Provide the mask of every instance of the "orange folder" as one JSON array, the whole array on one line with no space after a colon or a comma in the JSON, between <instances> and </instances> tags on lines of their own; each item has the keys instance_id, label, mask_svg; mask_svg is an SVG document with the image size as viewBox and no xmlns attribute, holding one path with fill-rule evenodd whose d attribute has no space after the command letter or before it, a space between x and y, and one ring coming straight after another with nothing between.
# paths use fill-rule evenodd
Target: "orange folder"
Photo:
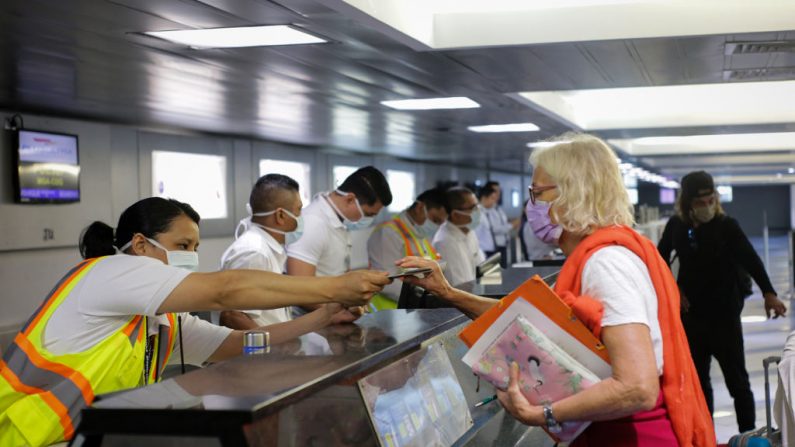
<instances>
[{"instance_id":1,"label":"orange folder","mask_svg":"<svg viewBox=\"0 0 795 447\"><path fill-rule=\"evenodd\" d=\"M472 322L459 333L459 338L470 348L491 325L516 299L520 297L526 300L559 326L609 364L609 357L606 349L599 339L576 317L570 307L561 300L557 295L538 275L535 275L508 295L503 298L494 306Z\"/></svg>"}]
</instances>

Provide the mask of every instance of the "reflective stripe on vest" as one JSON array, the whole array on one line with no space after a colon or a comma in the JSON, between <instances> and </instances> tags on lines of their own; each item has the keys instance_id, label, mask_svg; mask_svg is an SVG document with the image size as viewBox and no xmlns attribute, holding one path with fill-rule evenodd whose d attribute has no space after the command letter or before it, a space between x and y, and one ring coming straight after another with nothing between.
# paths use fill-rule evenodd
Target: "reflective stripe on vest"
<instances>
[{"instance_id":1,"label":"reflective stripe on vest","mask_svg":"<svg viewBox=\"0 0 795 447\"><path fill-rule=\"evenodd\" d=\"M145 317L133 316L117 331L85 351L60 355L51 354L43 347L44 331L51 317L73 289L103 257L82 262L65 275L18 334L0 362L0 413L15 418L11 422L34 444L39 445L72 438L81 410L93 402L95 394L116 391L141 384L147 327ZM165 367L175 344L177 321L175 314L166 314L171 327L161 326L155 345L162 345L157 356L157 379ZM40 414L47 408L59 422L54 427L45 419L53 416Z\"/></svg>"},{"instance_id":2,"label":"reflective stripe on vest","mask_svg":"<svg viewBox=\"0 0 795 447\"><path fill-rule=\"evenodd\" d=\"M411 256L415 255L412 249L409 239L413 242L417 255L423 257L435 260L438 260L440 257L427 239L428 238L418 238L402 220L400 217L396 217L391 221L385 223L384 226L390 228L398 233L404 240L405 256Z\"/></svg>"}]
</instances>

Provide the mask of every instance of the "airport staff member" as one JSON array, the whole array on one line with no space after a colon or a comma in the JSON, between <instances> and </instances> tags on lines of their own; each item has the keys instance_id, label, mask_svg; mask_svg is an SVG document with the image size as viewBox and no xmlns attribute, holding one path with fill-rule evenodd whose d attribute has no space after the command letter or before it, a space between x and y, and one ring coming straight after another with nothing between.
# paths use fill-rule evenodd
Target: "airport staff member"
<instances>
[{"instance_id":1,"label":"airport staff member","mask_svg":"<svg viewBox=\"0 0 795 447\"><path fill-rule=\"evenodd\" d=\"M448 214L448 219L439 229L434 238L433 243L441 257L446 263L445 272L451 283L455 285L474 280L476 276L476 266L485 260L484 252L479 247L475 231L479 224L481 217L481 211L475 195L468 189L464 187L452 187L445 192L445 208Z\"/></svg>"},{"instance_id":2,"label":"airport staff member","mask_svg":"<svg viewBox=\"0 0 795 447\"><path fill-rule=\"evenodd\" d=\"M755 402L746 368L741 316L745 295L743 277L738 268L743 268L752 276L762 291L767 315L782 316L786 313L786 306L777 296L761 260L736 220L726 215L721 207L712 177L703 170L686 174L681 181L681 191L676 204L677 214L668 221L658 245L661 256L668 261L674 249L679 259L678 283L682 296L682 320L688 337L690 351L697 369L710 412L714 410L710 371L712 356L717 359L728 389L733 399L739 431L744 432L755 428Z\"/></svg>"},{"instance_id":3,"label":"airport staff member","mask_svg":"<svg viewBox=\"0 0 795 447\"><path fill-rule=\"evenodd\" d=\"M507 268L507 246L510 239L510 232L514 229L518 227L518 222L509 220L499 204L501 196L501 190L498 182L489 180L479 192L480 203L483 216L476 230L476 234L479 242L479 246L487 258L498 252L501 253L501 267Z\"/></svg>"},{"instance_id":4,"label":"airport staff member","mask_svg":"<svg viewBox=\"0 0 795 447\"><path fill-rule=\"evenodd\" d=\"M714 429L699 382L679 315L679 293L670 271L652 243L632 229L633 214L614 152L601 140L590 135L566 134L554 146L533 151L530 163L534 166L531 205L545 211L527 217L541 220L535 227L551 225L563 228L558 243L567 257L555 285L555 291L572 309L574 313L604 345L610 357L612 374L584 391L544 405L532 405L520 390L518 365L512 361L508 388L497 393L503 408L523 423L555 430L565 421L591 421L590 425L570 445L574 447L684 446L703 447L716 445ZM432 267L434 271L423 279L405 279L454 305L475 318L495 305L495 300L478 297L452 287L432 262L418 258L407 258L397 263L401 268Z\"/></svg>"},{"instance_id":5,"label":"airport staff member","mask_svg":"<svg viewBox=\"0 0 795 447\"><path fill-rule=\"evenodd\" d=\"M242 221L237 230L244 230L223 254L221 261L221 270L242 269L251 269L268 271L277 274L283 274L286 260L284 244L288 241L298 240L303 232L303 221L301 215L302 203L299 193L299 184L290 177L279 174L268 174L258 179L251 191L248 206L251 215ZM289 307L275 309L235 311L229 310L220 312L220 324L233 329L249 330L257 327L286 322L291 320ZM333 322L354 321L358 316L341 309L335 317Z\"/></svg>"},{"instance_id":6,"label":"airport staff member","mask_svg":"<svg viewBox=\"0 0 795 447\"><path fill-rule=\"evenodd\" d=\"M370 269L387 270L393 269L395 261L407 256L419 256L427 259L440 260L439 255L431 244L431 240L441 224L447 219L447 213L444 207L444 193L437 189L430 189L419 195L411 206L390 220L376 227L369 237L367 246ZM393 282L371 300L371 306L378 310L396 308L401 288L401 282Z\"/></svg>"},{"instance_id":7,"label":"airport staff member","mask_svg":"<svg viewBox=\"0 0 795 447\"><path fill-rule=\"evenodd\" d=\"M176 360L196 364L224 359L242 353L243 332L217 326L183 313L190 311L271 308L291 305L337 302L347 305L362 305L389 281L385 273L364 271L352 272L340 277L316 278L293 278L254 270L234 270L212 273L193 273L198 267L199 215L187 204L161 198L146 198L132 205L121 214L117 230L97 221L85 230L80 243L81 253L86 260L73 267L55 287L14 340L0 363L0 446L40 446L72 438L82 409L91 404L96 395L117 391L157 381L166 365ZM268 327L274 344L300 335L290 323ZM315 328L323 327L330 316L316 313Z\"/></svg>"},{"instance_id":8,"label":"airport staff member","mask_svg":"<svg viewBox=\"0 0 795 447\"><path fill-rule=\"evenodd\" d=\"M389 186L383 174L371 165L359 169L346 178L337 190L316 195L311 203L303 211L304 222L307 230L301 239L287 246L287 274L295 276L325 276L338 275L350 270L352 244L350 231L365 229L370 227L374 218L382 208L392 203L392 196Z\"/></svg>"}]
</instances>

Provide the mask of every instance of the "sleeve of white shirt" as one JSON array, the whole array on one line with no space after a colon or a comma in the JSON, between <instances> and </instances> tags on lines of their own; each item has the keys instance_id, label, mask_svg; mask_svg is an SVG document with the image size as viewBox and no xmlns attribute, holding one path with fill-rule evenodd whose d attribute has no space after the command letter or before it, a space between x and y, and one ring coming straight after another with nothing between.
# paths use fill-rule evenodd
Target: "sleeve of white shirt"
<instances>
[{"instance_id":1,"label":"sleeve of white shirt","mask_svg":"<svg viewBox=\"0 0 795 447\"><path fill-rule=\"evenodd\" d=\"M229 259L221 266L222 270L239 269L250 269L267 271L271 271L271 262L268 256L257 250L250 249L237 253Z\"/></svg>"},{"instance_id":2,"label":"sleeve of white shirt","mask_svg":"<svg viewBox=\"0 0 795 447\"><path fill-rule=\"evenodd\" d=\"M101 260L87 274L81 283L80 300L77 310L85 315L104 317L138 315L155 316L159 307L168 296L191 272L184 269L167 265L156 259L143 256L133 256L120 254Z\"/></svg>"},{"instance_id":3,"label":"sleeve of white shirt","mask_svg":"<svg viewBox=\"0 0 795 447\"><path fill-rule=\"evenodd\" d=\"M185 363L200 366L213 354L233 330L225 327L214 325L206 321L187 313L180 313L182 325L182 341L185 345L184 356ZM178 338L176 342L174 351L169 360L169 364L180 364L180 352L182 349Z\"/></svg>"},{"instance_id":4,"label":"sleeve of white shirt","mask_svg":"<svg viewBox=\"0 0 795 447\"><path fill-rule=\"evenodd\" d=\"M288 257L294 258L312 265L317 266L323 254L326 249L329 235L327 227L328 223L320 216L312 214L304 216L305 231L299 240L287 246L287 253Z\"/></svg>"},{"instance_id":5,"label":"sleeve of white shirt","mask_svg":"<svg viewBox=\"0 0 795 447\"><path fill-rule=\"evenodd\" d=\"M657 311L656 306L657 297L654 291L648 271L642 263L634 262L631 258L637 256L626 248L617 246L603 248L594 253L587 262L583 271L582 282L582 293L590 296L601 301L604 306L604 314L601 326L612 326L633 323L641 323L651 328L649 315L656 315Z\"/></svg>"}]
</instances>

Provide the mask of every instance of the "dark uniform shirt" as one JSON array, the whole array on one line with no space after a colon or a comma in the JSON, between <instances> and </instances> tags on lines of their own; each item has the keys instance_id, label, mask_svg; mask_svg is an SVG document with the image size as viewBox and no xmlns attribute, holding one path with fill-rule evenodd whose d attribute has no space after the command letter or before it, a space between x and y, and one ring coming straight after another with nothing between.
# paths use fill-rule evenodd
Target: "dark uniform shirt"
<instances>
[{"instance_id":1,"label":"dark uniform shirt","mask_svg":"<svg viewBox=\"0 0 795 447\"><path fill-rule=\"evenodd\" d=\"M676 251L679 261L679 271L677 281L681 291L690 303L690 313L697 315L738 315L742 309L744 296L743 289L744 269L751 276L764 293L775 292L761 260L736 220L728 216L718 215L709 222L696 227L686 224L679 216L674 216L668 221L658 245L658 249L663 259L670 262L672 251Z\"/></svg>"}]
</instances>

